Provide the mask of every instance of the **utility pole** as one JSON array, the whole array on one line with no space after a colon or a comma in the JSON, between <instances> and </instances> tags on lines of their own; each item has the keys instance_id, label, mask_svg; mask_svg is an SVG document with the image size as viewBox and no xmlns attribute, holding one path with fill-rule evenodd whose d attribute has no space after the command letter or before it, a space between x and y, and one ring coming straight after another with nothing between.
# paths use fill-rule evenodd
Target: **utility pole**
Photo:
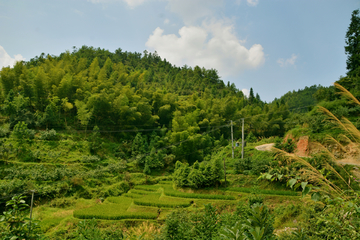
<instances>
[{"instance_id":1,"label":"utility pole","mask_svg":"<svg viewBox=\"0 0 360 240\"><path fill-rule=\"evenodd\" d=\"M244 144L245 146L244 137L244 118L242 118L242 160L244 157Z\"/></svg>"},{"instance_id":2,"label":"utility pole","mask_svg":"<svg viewBox=\"0 0 360 240\"><path fill-rule=\"evenodd\" d=\"M233 122L231 119L231 134L232 146L231 144L232 150L232 157L234 160L234 150L233 135Z\"/></svg>"},{"instance_id":3,"label":"utility pole","mask_svg":"<svg viewBox=\"0 0 360 240\"><path fill-rule=\"evenodd\" d=\"M31 190L32 194L31 202L30 215L29 230L29 237L31 233L31 226L32 214L33 204L34 194L35 190Z\"/></svg>"}]
</instances>

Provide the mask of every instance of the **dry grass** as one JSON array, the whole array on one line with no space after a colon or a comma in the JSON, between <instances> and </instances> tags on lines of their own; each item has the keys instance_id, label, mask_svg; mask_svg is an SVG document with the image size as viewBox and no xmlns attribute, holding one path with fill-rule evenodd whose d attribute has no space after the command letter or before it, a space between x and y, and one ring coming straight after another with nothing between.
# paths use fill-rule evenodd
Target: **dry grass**
<instances>
[{"instance_id":1,"label":"dry grass","mask_svg":"<svg viewBox=\"0 0 360 240\"><path fill-rule=\"evenodd\" d=\"M64 218L68 216L72 216L74 210L65 210L63 211L54 212L53 214L53 217L58 218Z\"/></svg>"},{"instance_id":2,"label":"dry grass","mask_svg":"<svg viewBox=\"0 0 360 240\"><path fill-rule=\"evenodd\" d=\"M279 149L275 149L275 152L276 150L278 156L284 158L289 162L295 162L299 163L305 167L301 169L300 170L300 171L303 177L309 181L309 182L316 183L316 185L320 186L319 192L321 192L334 196L339 197L343 197L343 191L338 186L334 184L330 181L318 170L307 161L304 159L293 154L291 154ZM326 163L325 166L326 167L336 175L338 176L350 187L347 182L343 179L337 171L330 166L330 164ZM330 155L332 155L331 152ZM328 160L331 161L331 159Z\"/></svg>"},{"instance_id":3,"label":"dry grass","mask_svg":"<svg viewBox=\"0 0 360 240\"><path fill-rule=\"evenodd\" d=\"M339 164L349 177L349 181L347 181L331 166L333 162L338 162L338 160L334 153L344 153L345 156L352 158L358 158L360 154L360 131L345 117L338 118L331 112L327 109L321 106L318 106L318 110L327 116L327 120L333 122L337 127L343 131L343 134L339 134L336 139L329 135L324 141L331 146L332 150L319 143L312 143L313 152L320 152L325 153L328 157L327 162L323 163L323 167L332 172L351 189L350 184L350 174ZM315 183L321 187L319 191L324 192L330 195L346 199L347 197L344 193L344 191L330 181L319 171L304 159L275 148L275 150L279 156L285 158L287 162L297 162L303 165L305 167L300 170L303 177L305 177L309 181ZM351 102L360 106L360 101L354 97L351 93L339 84L335 83L335 87L340 90L340 94L350 100Z\"/></svg>"},{"instance_id":4,"label":"dry grass","mask_svg":"<svg viewBox=\"0 0 360 240\"><path fill-rule=\"evenodd\" d=\"M133 227L128 229L127 231L129 235L134 236L139 236L143 234L144 234L143 239L153 239L153 236L160 233L160 229L158 225L147 221L145 221L139 226Z\"/></svg>"}]
</instances>

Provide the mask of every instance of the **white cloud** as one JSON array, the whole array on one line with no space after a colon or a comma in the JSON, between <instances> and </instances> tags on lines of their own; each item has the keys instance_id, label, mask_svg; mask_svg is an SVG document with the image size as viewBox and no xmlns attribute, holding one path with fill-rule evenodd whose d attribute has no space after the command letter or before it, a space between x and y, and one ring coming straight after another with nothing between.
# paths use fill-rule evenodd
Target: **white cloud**
<instances>
[{"instance_id":1,"label":"white cloud","mask_svg":"<svg viewBox=\"0 0 360 240\"><path fill-rule=\"evenodd\" d=\"M170 20L169 19L165 19L164 22L164 24L169 24L170 22Z\"/></svg>"},{"instance_id":2,"label":"white cloud","mask_svg":"<svg viewBox=\"0 0 360 240\"><path fill-rule=\"evenodd\" d=\"M241 90L246 97L249 97L250 91L249 90L244 88L244 89Z\"/></svg>"},{"instance_id":3,"label":"white cloud","mask_svg":"<svg viewBox=\"0 0 360 240\"><path fill-rule=\"evenodd\" d=\"M138 6L142 4L146 1L148 0L124 0L129 6L129 7L133 8Z\"/></svg>"},{"instance_id":4,"label":"white cloud","mask_svg":"<svg viewBox=\"0 0 360 240\"><path fill-rule=\"evenodd\" d=\"M4 67L9 67L7 66L13 67L17 60L18 61L25 60L25 59L22 55L18 54L14 55L14 58L11 58L11 57L5 50L1 45L0 48L0 69L2 69Z\"/></svg>"},{"instance_id":5,"label":"white cloud","mask_svg":"<svg viewBox=\"0 0 360 240\"><path fill-rule=\"evenodd\" d=\"M169 10L179 15L187 25L191 25L195 23L195 21L201 18L212 16L214 12L214 10L219 10L218 8L223 5L223 0L167 0L168 2L168 6Z\"/></svg>"},{"instance_id":6,"label":"white cloud","mask_svg":"<svg viewBox=\"0 0 360 240\"><path fill-rule=\"evenodd\" d=\"M248 5L251 6L256 6L259 2L259 0L247 0Z\"/></svg>"},{"instance_id":7,"label":"white cloud","mask_svg":"<svg viewBox=\"0 0 360 240\"><path fill-rule=\"evenodd\" d=\"M282 58L278 59L277 62L280 66L281 67L286 67L290 65L296 66L295 65L295 63L298 56L294 54L291 54L293 55L289 58L285 60Z\"/></svg>"},{"instance_id":8,"label":"white cloud","mask_svg":"<svg viewBox=\"0 0 360 240\"><path fill-rule=\"evenodd\" d=\"M90 2L95 4L100 3L108 3L119 2L123 1L123 2L127 3L127 4L130 8L134 8L142 4L146 1L149 1L147 0L87 0Z\"/></svg>"},{"instance_id":9,"label":"white cloud","mask_svg":"<svg viewBox=\"0 0 360 240\"><path fill-rule=\"evenodd\" d=\"M72 9L73 12L78 15L82 17L84 14L83 12L76 9Z\"/></svg>"},{"instance_id":10,"label":"white cloud","mask_svg":"<svg viewBox=\"0 0 360 240\"><path fill-rule=\"evenodd\" d=\"M232 25L223 21L211 21L213 22L204 23L200 26L184 26L179 31L179 36L172 34L164 35L164 30L158 27L154 31L146 43L146 46L156 51L162 58L166 58L170 62L178 66L182 66L186 64L193 67L197 65L201 67L217 69L221 76L235 76L246 69L252 69L258 67L265 61L263 47L259 44L255 44L248 49L242 45L242 42L235 36Z\"/></svg>"}]
</instances>

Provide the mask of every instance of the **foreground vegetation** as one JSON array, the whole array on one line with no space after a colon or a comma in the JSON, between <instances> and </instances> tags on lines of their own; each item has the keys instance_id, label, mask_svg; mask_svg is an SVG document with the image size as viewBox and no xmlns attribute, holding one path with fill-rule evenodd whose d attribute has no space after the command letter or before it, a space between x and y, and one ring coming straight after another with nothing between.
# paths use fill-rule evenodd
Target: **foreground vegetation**
<instances>
[{"instance_id":1,"label":"foreground vegetation","mask_svg":"<svg viewBox=\"0 0 360 240\"><path fill-rule=\"evenodd\" d=\"M265 103L251 90L249 96L245 96L232 84L224 84L215 70L174 66L154 54L127 53L118 48L114 53L86 46L57 56L41 55L27 62L19 62L12 68L3 68L0 72L1 87L0 166L0 233L1 239L279 239L360 239L359 170L352 165L337 164L340 159L357 159L360 155L360 135L358 123L360 88L359 36L360 28L359 10L355 10L346 36L347 76L341 77L334 87L315 86L287 94L271 103ZM245 158L240 158L241 150L230 145L230 119L238 128L239 118L244 118L246 139ZM299 158L296 143L305 137L308 142L305 156ZM254 147L274 142L273 151L259 151ZM235 131L235 139L240 138L240 131ZM32 200L30 190L36 191Z\"/></svg>"}]
</instances>

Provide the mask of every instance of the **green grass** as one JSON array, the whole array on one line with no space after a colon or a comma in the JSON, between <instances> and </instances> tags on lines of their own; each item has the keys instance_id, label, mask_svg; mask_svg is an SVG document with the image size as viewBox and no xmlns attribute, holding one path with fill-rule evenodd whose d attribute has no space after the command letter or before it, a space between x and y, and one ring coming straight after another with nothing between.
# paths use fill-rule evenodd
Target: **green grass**
<instances>
[{"instance_id":1,"label":"green grass","mask_svg":"<svg viewBox=\"0 0 360 240\"><path fill-rule=\"evenodd\" d=\"M128 192L140 195L145 195L153 193L149 191L134 189L132 189Z\"/></svg>"},{"instance_id":2,"label":"green grass","mask_svg":"<svg viewBox=\"0 0 360 240\"><path fill-rule=\"evenodd\" d=\"M90 219L94 218L99 219L115 220L126 219L155 219L158 215L154 212L127 212L127 210L131 205L133 200L129 198L123 197L109 197L108 200L110 203L99 204L89 208L86 208L74 211L73 216L77 218L84 219Z\"/></svg>"},{"instance_id":3,"label":"green grass","mask_svg":"<svg viewBox=\"0 0 360 240\"><path fill-rule=\"evenodd\" d=\"M226 200L235 200L234 196L227 195L211 194L190 193L188 193L180 192L173 189L172 185L172 182L167 182L165 183L153 185L140 185L133 187L137 190L153 191L152 192L159 190L157 189L162 188L164 189L164 194L168 196L174 197L185 198L203 199Z\"/></svg>"},{"instance_id":4,"label":"green grass","mask_svg":"<svg viewBox=\"0 0 360 240\"><path fill-rule=\"evenodd\" d=\"M258 189L254 190L253 188L245 188L237 187L233 187L231 188L227 188L227 190L236 192L253 193L255 192L261 194L276 195L293 196L299 196L299 193L297 192L291 191L273 190Z\"/></svg>"},{"instance_id":5,"label":"green grass","mask_svg":"<svg viewBox=\"0 0 360 240\"><path fill-rule=\"evenodd\" d=\"M234 196L226 195L208 194L190 193L180 192L173 189L172 186L168 185L162 185L162 186L164 189L164 194L168 196L184 198L188 198L205 199L212 199L231 200L235 200L235 198Z\"/></svg>"},{"instance_id":6,"label":"green grass","mask_svg":"<svg viewBox=\"0 0 360 240\"><path fill-rule=\"evenodd\" d=\"M151 192L156 192L159 188L159 186L157 185L138 185L134 187L134 189L139 190Z\"/></svg>"},{"instance_id":7,"label":"green grass","mask_svg":"<svg viewBox=\"0 0 360 240\"><path fill-rule=\"evenodd\" d=\"M87 209L83 209L74 211L74 217L82 219L90 219L94 218L99 219L113 220L128 219L154 219L158 216L157 215L156 213L144 212L135 212L137 213L129 212L125 212L121 205L119 204L108 204L104 205L100 205Z\"/></svg>"},{"instance_id":8,"label":"green grass","mask_svg":"<svg viewBox=\"0 0 360 240\"><path fill-rule=\"evenodd\" d=\"M217 200L215 199L228 200L233 200L237 199L233 196L227 195L221 195L205 194L189 193L179 192L174 190L172 191L165 191L165 195L174 197L187 198L191 198L206 199L210 199Z\"/></svg>"},{"instance_id":9,"label":"green grass","mask_svg":"<svg viewBox=\"0 0 360 240\"><path fill-rule=\"evenodd\" d=\"M174 198L163 198L162 199L161 194L155 193L157 194L152 194L142 197L144 198L139 199L135 199L134 202L135 204L143 206L163 207L169 208L184 207L188 207L191 205L190 201L182 200L184 199Z\"/></svg>"},{"instance_id":10,"label":"green grass","mask_svg":"<svg viewBox=\"0 0 360 240\"><path fill-rule=\"evenodd\" d=\"M140 198L144 197L144 195L133 193L126 193L122 195L122 196L130 198Z\"/></svg>"}]
</instances>

